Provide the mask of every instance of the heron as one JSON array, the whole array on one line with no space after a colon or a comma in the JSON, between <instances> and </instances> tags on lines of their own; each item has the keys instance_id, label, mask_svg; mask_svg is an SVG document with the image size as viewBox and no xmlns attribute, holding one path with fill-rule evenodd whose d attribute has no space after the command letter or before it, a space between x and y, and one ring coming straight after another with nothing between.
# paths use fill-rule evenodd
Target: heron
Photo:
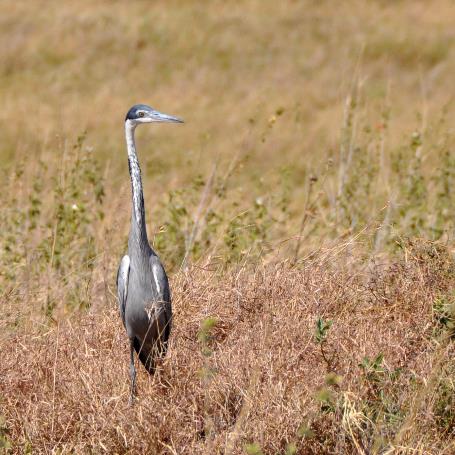
<instances>
[{"instance_id":1,"label":"heron","mask_svg":"<svg viewBox=\"0 0 455 455\"><path fill-rule=\"evenodd\" d=\"M130 350L130 404L133 403L136 392L136 371L134 357L134 351L149 374L154 375L156 359L165 355L171 330L172 314L171 297L168 280L165 270L157 254L149 244L146 227L143 191L140 167L136 151L135 138L135 128L141 124L159 122L184 123L181 119L162 113L145 104L136 104L128 111L125 118L125 131L132 196L132 211L127 254L122 257L117 274L117 285L120 315L129 340Z\"/></svg>"}]
</instances>

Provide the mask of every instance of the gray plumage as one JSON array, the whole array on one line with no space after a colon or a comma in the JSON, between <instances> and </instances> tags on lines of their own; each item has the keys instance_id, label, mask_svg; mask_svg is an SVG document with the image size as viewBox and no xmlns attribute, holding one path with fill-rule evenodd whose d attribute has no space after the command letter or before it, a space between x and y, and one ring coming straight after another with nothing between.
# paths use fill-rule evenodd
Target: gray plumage
<instances>
[{"instance_id":1,"label":"gray plumage","mask_svg":"<svg viewBox=\"0 0 455 455\"><path fill-rule=\"evenodd\" d=\"M170 122L183 123L180 119L161 113L146 105L139 104L132 107L128 112L125 119L125 131L132 191L132 208L131 225L128 244L128 253L121 260L117 275L117 283L120 314L130 342L130 366L131 388L130 400L132 401L135 394L136 372L134 364L134 350L149 373L153 374L155 370L155 360L166 353L167 345L171 329L172 316L171 299L167 276L158 256L149 245L146 228L143 193L140 167L137 157L134 136L135 129L139 124L157 122Z\"/></svg>"}]
</instances>

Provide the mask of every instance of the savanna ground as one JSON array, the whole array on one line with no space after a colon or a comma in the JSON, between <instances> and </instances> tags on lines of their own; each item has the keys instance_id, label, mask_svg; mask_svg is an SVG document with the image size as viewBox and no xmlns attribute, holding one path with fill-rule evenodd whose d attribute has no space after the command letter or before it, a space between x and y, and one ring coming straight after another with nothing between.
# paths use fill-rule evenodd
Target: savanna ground
<instances>
[{"instance_id":1,"label":"savanna ground","mask_svg":"<svg viewBox=\"0 0 455 455\"><path fill-rule=\"evenodd\" d=\"M455 160L454 141L455 7L452 1L418 2L241 1L237 2L117 1L4 1L0 2L0 158L2 163L0 222L1 355L0 370L0 449L8 453L295 454L455 454L455 263L454 254ZM152 379L140 368L137 405L128 407L128 345L116 307L115 275L119 259L125 250L130 216L130 192L123 132L125 110L139 101L187 120L183 127L164 125L139 128L137 142L143 173L149 236L170 274L175 322L169 352Z\"/></svg>"}]
</instances>

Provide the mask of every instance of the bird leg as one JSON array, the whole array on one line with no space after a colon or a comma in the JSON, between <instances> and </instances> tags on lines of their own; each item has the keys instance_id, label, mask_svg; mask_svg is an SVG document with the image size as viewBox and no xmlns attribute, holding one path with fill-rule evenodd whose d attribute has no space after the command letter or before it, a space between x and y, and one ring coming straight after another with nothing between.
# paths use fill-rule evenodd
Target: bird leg
<instances>
[{"instance_id":1,"label":"bird leg","mask_svg":"<svg viewBox=\"0 0 455 455\"><path fill-rule=\"evenodd\" d=\"M136 394L136 371L134 361L134 339L130 339L130 376L131 382L130 397L129 401L130 405L134 405L134 398Z\"/></svg>"}]
</instances>

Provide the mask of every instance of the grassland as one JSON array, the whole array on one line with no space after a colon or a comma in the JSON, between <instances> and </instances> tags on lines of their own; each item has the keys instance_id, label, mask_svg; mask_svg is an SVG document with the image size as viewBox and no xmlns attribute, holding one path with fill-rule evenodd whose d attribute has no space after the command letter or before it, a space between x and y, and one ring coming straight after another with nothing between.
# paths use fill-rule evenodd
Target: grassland
<instances>
[{"instance_id":1,"label":"grassland","mask_svg":"<svg viewBox=\"0 0 455 455\"><path fill-rule=\"evenodd\" d=\"M455 454L454 276L455 164L454 140L455 8L452 2L333 2L244 0L239 2L5 1L0 4L0 126L2 171L0 198L0 347L0 449L10 453L126 453ZM138 129L138 148L143 169L149 235L170 273L175 315L170 352L154 378L139 374L140 399L134 409L127 406L128 377L126 340L116 310L115 274L120 255L125 251L130 212L130 194L122 125L125 111L139 101L186 119L185 126Z\"/></svg>"}]
</instances>

